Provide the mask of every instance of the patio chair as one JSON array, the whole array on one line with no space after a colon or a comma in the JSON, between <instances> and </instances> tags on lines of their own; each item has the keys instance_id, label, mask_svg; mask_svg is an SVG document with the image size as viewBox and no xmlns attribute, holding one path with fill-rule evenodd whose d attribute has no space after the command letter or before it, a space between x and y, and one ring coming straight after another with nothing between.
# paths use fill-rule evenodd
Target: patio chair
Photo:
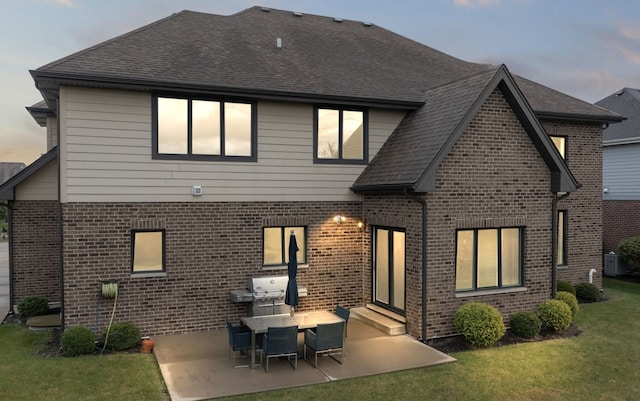
<instances>
[{"instance_id":1,"label":"patio chair","mask_svg":"<svg viewBox=\"0 0 640 401\"><path fill-rule=\"evenodd\" d=\"M310 348L314 354L314 367L317 368L318 364L317 362L318 354L325 354L342 364L344 353L344 330L345 322L338 322L327 324L319 324L314 331L310 329L305 330L304 353L304 357L307 361L307 348ZM340 361L333 356L340 353Z\"/></svg>"},{"instance_id":2,"label":"patio chair","mask_svg":"<svg viewBox=\"0 0 640 401\"><path fill-rule=\"evenodd\" d=\"M298 347L297 342L298 326L288 326L286 327L268 327L267 332L263 337L263 352L266 358L265 371L269 372L269 359L276 357L287 357L287 359L294 369L297 370ZM295 364L291 364L291 357L294 357Z\"/></svg>"},{"instance_id":3,"label":"patio chair","mask_svg":"<svg viewBox=\"0 0 640 401\"><path fill-rule=\"evenodd\" d=\"M347 330L348 320L350 315L350 311L347 309L339 305L336 306L335 314L345 320L345 324L344 331L345 329L344 335L346 339L347 336Z\"/></svg>"},{"instance_id":4,"label":"patio chair","mask_svg":"<svg viewBox=\"0 0 640 401\"><path fill-rule=\"evenodd\" d=\"M236 359L242 356L242 352L246 352L251 350L251 330L245 326L237 325L239 326L234 326L227 316L225 319L229 337L229 359ZM261 348L262 339L262 335L256 335L256 349ZM237 367L245 367L245 365L238 365ZM240 355L233 355L237 352ZM262 355L261 357L260 363L262 363Z\"/></svg>"}]
</instances>

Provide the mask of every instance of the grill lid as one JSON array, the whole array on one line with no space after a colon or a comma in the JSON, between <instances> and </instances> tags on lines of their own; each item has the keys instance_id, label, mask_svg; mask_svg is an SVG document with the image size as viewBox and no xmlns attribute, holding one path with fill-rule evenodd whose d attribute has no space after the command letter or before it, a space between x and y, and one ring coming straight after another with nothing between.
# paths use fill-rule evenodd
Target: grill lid
<instances>
[{"instance_id":1,"label":"grill lid","mask_svg":"<svg viewBox=\"0 0 640 401\"><path fill-rule=\"evenodd\" d=\"M288 282L288 276L268 276L264 277L254 277L250 279L249 288L252 295L255 300L275 300L284 298Z\"/></svg>"}]
</instances>

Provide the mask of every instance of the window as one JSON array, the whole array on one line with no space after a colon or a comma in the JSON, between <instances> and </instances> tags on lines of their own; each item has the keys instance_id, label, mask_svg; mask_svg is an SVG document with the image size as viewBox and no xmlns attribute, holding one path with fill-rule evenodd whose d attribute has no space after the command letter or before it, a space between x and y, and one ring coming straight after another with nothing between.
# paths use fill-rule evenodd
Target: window
<instances>
[{"instance_id":1,"label":"window","mask_svg":"<svg viewBox=\"0 0 640 401\"><path fill-rule=\"evenodd\" d=\"M362 110L350 110L339 108L315 108L314 113L314 150L316 163L346 163L361 164L366 163L368 158L367 151L367 113Z\"/></svg>"},{"instance_id":2,"label":"window","mask_svg":"<svg viewBox=\"0 0 640 401\"><path fill-rule=\"evenodd\" d=\"M456 256L456 291L462 291L522 286L523 245L523 228L499 228L497 229L483 229L461 230L457 231Z\"/></svg>"},{"instance_id":3,"label":"window","mask_svg":"<svg viewBox=\"0 0 640 401\"><path fill-rule=\"evenodd\" d=\"M293 231L296 237L296 241L299 249L297 253L297 260L299 264L304 264L307 262L306 253L306 227L263 227L263 266L282 266L288 264L288 250L291 231Z\"/></svg>"},{"instance_id":4,"label":"window","mask_svg":"<svg viewBox=\"0 0 640 401\"><path fill-rule=\"evenodd\" d=\"M563 136L550 136L550 138L559 152L562 157L562 158L566 160L566 147L567 137Z\"/></svg>"},{"instance_id":5,"label":"window","mask_svg":"<svg viewBox=\"0 0 640 401\"><path fill-rule=\"evenodd\" d=\"M567 218L567 210L558 210L557 223L557 252L556 265L560 266L567 264L566 252L567 244L566 238Z\"/></svg>"},{"instance_id":6,"label":"window","mask_svg":"<svg viewBox=\"0 0 640 401\"><path fill-rule=\"evenodd\" d=\"M191 98L178 98L154 96L153 105L153 157L157 159L231 160L244 161L256 161L256 115L254 103Z\"/></svg>"},{"instance_id":7,"label":"window","mask_svg":"<svg viewBox=\"0 0 640 401\"><path fill-rule=\"evenodd\" d=\"M165 271L165 258L164 254L165 246L165 234L164 230L132 230L132 273L162 272Z\"/></svg>"}]
</instances>

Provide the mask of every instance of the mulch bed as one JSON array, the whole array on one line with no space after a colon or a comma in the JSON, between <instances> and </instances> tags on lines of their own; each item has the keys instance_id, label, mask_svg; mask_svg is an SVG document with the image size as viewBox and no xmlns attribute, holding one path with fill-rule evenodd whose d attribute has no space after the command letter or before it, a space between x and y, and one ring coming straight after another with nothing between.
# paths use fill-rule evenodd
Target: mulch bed
<instances>
[{"instance_id":1,"label":"mulch bed","mask_svg":"<svg viewBox=\"0 0 640 401\"><path fill-rule=\"evenodd\" d=\"M526 343L542 341L561 338L568 338L580 335L581 331L574 323L566 331L558 332L546 331L531 339L526 339L519 337L508 330L504 336L494 344L487 348L492 348L499 347L521 343ZM425 343L429 346L447 354L465 351L475 350L479 349L471 345L462 335L429 340Z\"/></svg>"}]
</instances>

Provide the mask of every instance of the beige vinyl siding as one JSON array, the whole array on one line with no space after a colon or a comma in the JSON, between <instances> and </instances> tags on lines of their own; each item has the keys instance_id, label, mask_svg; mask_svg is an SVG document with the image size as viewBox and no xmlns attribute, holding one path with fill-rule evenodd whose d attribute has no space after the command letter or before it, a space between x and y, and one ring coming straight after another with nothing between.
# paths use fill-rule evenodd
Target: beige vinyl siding
<instances>
[{"instance_id":1,"label":"beige vinyl siding","mask_svg":"<svg viewBox=\"0 0 640 401\"><path fill-rule=\"evenodd\" d=\"M346 201L359 199L349 188L365 166L359 165L317 165L313 163L313 105L272 102L258 102L258 162L152 160L151 154L151 96L147 93L128 92L66 87L61 92L61 150L62 166L66 174L66 179L62 202L133 201L137 202L178 201ZM371 110L369 128L370 160L404 116L404 112L379 110ZM192 197L191 190L194 185L202 186L204 195L200 197Z\"/></svg>"},{"instance_id":2,"label":"beige vinyl siding","mask_svg":"<svg viewBox=\"0 0 640 401\"><path fill-rule=\"evenodd\" d=\"M57 133L58 129L57 124L57 118L51 116L46 118L47 145L47 151L51 150L53 147L57 146Z\"/></svg>"},{"instance_id":3,"label":"beige vinyl siding","mask_svg":"<svg viewBox=\"0 0 640 401\"><path fill-rule=\"evenodd\" d=\"M16 200L21 201L30 200L28 201L39 200L58 200L58 169L56 159L54 159L32 175L26 180L16 187L15 192Z\"/></svg>"}]
</instances>

